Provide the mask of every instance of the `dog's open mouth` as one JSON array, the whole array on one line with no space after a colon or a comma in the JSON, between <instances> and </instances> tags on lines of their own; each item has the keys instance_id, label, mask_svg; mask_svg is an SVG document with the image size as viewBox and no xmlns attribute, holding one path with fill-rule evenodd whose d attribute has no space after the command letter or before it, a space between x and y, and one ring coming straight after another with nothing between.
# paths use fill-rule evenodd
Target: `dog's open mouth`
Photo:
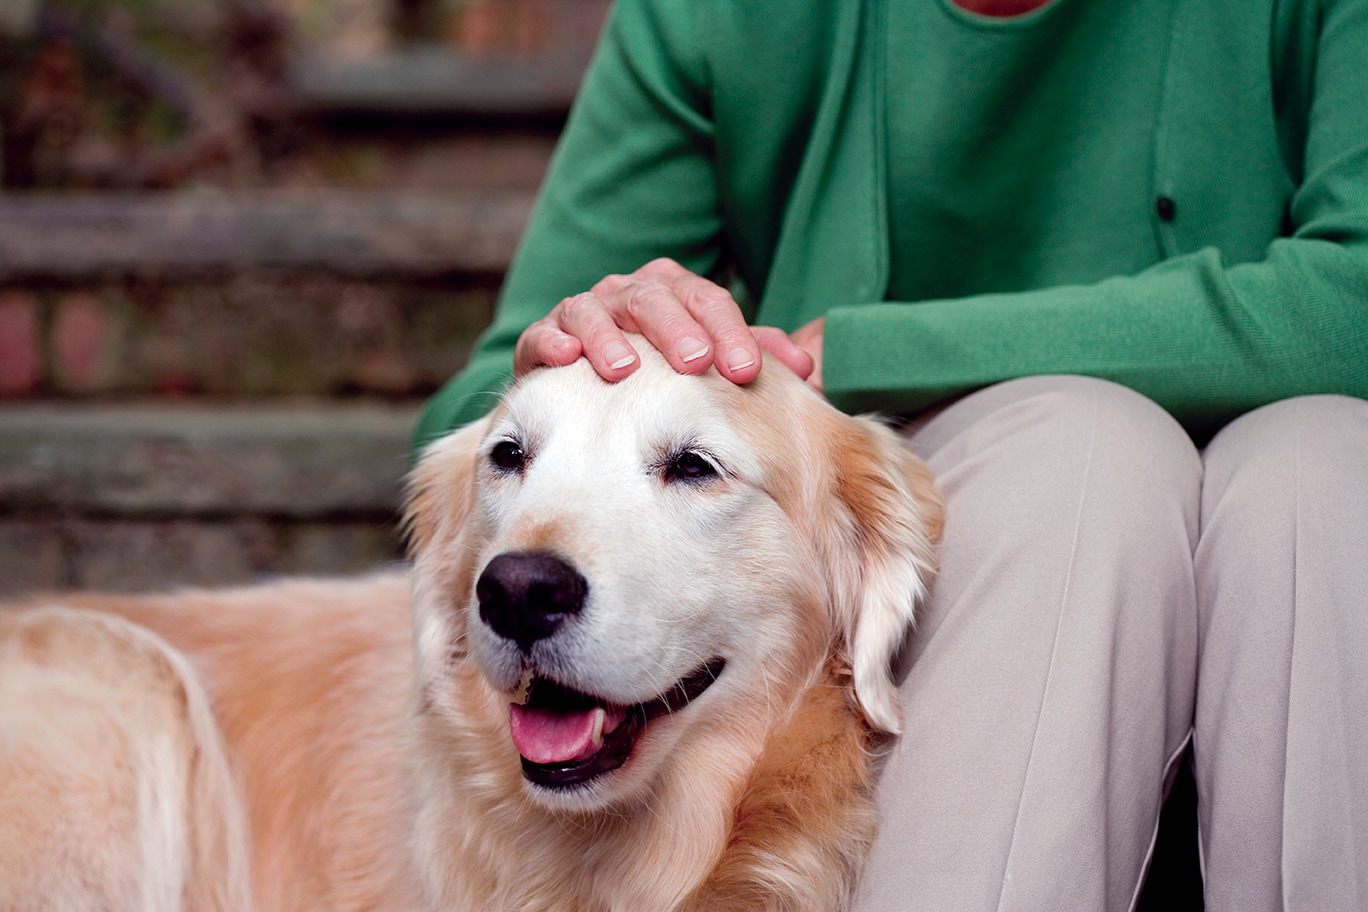
<instances>
[{"instance_id":1,"label":"dog's open mouth","mask_svg":"<svg viewBox=\"0 0 1368 912\"><path fill-rule=\"evenodd\" d=\"M523 704L510 704L510 735L521 757L524 777L538 785L553 788L576 786L618 768L627 760L646 725L660 714L678 712L708 689L721 673L726 662L719 657L678 682L655 700L630 706L614 705L540 677L534 677Z\"/></svg>"}]
</instances>

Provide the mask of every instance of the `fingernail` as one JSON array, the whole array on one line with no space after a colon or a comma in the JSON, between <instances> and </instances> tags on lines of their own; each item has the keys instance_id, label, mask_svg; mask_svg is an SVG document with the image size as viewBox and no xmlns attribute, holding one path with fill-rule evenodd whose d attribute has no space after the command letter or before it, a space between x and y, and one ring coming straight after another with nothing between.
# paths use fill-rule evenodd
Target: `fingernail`
<instances>
[{"instance_id":1,"label":"fingernail","mask_svg":"<svg viewBox=\"0 0 1368 912\"><path fill-rule=\"evenodd\" d=\"M691 337L687 337L678 344L677 349L680 358L686 363L694 361L706 355L709 350L709 346L700 340Z\"/></svg>"},{"instance_id":2,"label":"fingernail","mask_svg":"<svg viewBox=\"0 0 1368 912\"><path fill-rule=\"evenodd\" d=\"M636 362L636 356L626 344L615 342L609 344L603 352L611 370L618 370Z\"/></svg>"},{"instance_id":3,"label":"fingernail","mask_svg":"<svg viewBox=\"0 0 1368 912\"><path fill-rule=\"evenodd\" d=\"M728 366L732 371L736 371L744 369L754 364L755 360L751 353L742 348L736 348L731 351L728 356Z\"/></svg>"}]
</instances>

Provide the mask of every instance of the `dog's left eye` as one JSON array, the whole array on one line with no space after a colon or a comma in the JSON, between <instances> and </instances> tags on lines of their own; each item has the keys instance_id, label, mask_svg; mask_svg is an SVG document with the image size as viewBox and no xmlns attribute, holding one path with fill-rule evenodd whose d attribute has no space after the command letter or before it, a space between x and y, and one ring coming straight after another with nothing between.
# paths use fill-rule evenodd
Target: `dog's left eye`
<instances>
[{"instance_id":1,"label":"dog's left eye","mask_svg":"<svg viewBox=\"0 0 1368 912\"><path fill-rule=\"evenodd\" d=\"M498 469L511 472L520 472L525 466L527 457L523 448L513 440L504 440L495 445L490 453L490 461Z\"/></svg>"},{"instance_id":2,"label":"dog's left eye","mask_svg":"<svg viewBox=\"0 0 1368 912\"><path fill-rule=\"evenodd\" d=\"M685 450L672 457L666 465L664 471L665 481L696 481L716 475L717 471L713 464L706 458L699 453L691 450Z\"/></svg>"}]
</instances>

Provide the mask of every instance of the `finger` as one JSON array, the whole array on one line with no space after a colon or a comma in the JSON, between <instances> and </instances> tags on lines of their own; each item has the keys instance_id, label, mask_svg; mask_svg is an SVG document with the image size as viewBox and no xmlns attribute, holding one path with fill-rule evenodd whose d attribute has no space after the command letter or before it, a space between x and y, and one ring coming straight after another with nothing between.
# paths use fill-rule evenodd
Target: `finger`
<instances>
[{"instance_id":1,"label":"finger","mask_svg":"<svg viewBox=\"0 0 1368 912\"><path fill-rule=\"evenodd\" d=\"M758 326L750 328L760 349L783 364L800 378L806 380L811 376L815 365L813 357L804 349L794 343L788 335L776 327Z\"/></svg>"},{"instance_id":2,"label":"finger","mask_svg":"<svg viewBox=\"0 0 1368 912\"><path fill-rule=\"evenodd\" d=\"M759 345L739 306L729 292L712 282L693 275L676 283L677 294L683 297L690 312L706 331L715 348L713 361L719 373L733 382L742 384L753 380L762 367Z\"/></svg>"},{"instance_id":3,"label":"finger","mask_svg":"<svg viewBox=\"0 0 1368 912\"><path fill-rule=\"evenodd\" d=\"M640 362L638 354L630 344L607 306L591 291L563 300L553 312L562 331L578 339L583 348L583 354L603 378L611 381L620 380L635 371Z\"/></svg>"},{"instance_id":4,"label":"finger","mask_svg":"<svg viewBox=\"0 0 1368 912\"><path fill-rule=\"evenodd\" d=\"M626 308L626 320L619 320L633 326L657 349L662 353L676 371L685 374L696 374L707 370L712 364L714 347L706 329L697 322L670 286L652 281L636 281L624 294L623 300Z\"/></svg>"},{"instance_id":5,"label":"finger","mask_svg":"<svg viewBox=\"0 0 1368 912\"><path fill-rule=\"evenodd\" d=\"M701 373L714 364L723 376L739 384L753 380L761 368L760 353L738 305L726 289L693 273L671 258L658 258L647 263L630 275L610 277L593 290L611 299L626 299L632 304L630 318L680 373ZM685 309L682 314L670 299L647 287L652 283L665 284Z\"/></svg>"},{"instance_id":6,"label":"finger","mask_svg":"<svg viewBox=\"0 0 1368 912\"><path fill-rule=\"evenodd\" d=\"M514 374L519 377L538 366L563 366L571 363L581 356L583 349L579 340L561 330L553 318L549 317L530 325L519 338L515 346L514 361Z\"/></svg>"},{"instance_id":7,"label":"finger","mask_svg":"<svg viewBox=\"0 0 1368 912\"><path fill-rule=\"evenodd\" d=\"M722 375L737 383L745 383L754 378L761 368L760 352L752 337L744 316L731 294L723 287L690 271L670 258L659 258L644 265L633 274L633 278L655 280L668 285L704 333L699 339L685 323L661 332L660 344L666 352L677 352L682 359L686 350L695 353L684 372L701 372L714 363ZM708 344L710 350L704 354L697 348L700 341Z\"/></svg>"}]
</instances>

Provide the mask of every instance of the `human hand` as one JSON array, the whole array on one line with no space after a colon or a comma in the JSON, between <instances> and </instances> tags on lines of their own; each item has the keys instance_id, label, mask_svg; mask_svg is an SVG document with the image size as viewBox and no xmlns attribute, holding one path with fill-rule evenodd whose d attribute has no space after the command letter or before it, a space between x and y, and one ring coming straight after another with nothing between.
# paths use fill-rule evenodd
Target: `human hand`
<instances>
[{"instance_id":1,"label":"human hand","mask_svg":"<svg viewBox=\"0 0 1368 912\"><path fill-rule=\"evenodd\" d=\"M519 376L539 366L563 366L585 356L601 376L612 382L634 373L641 360L623 333L642 334L679 373L698 374L715 365L720 375L738 384L749 382L760 372L762 349L803 378L808 378L815 360L777 327L749 327L733 297L722 287L685 269L673 260L663 258L652 261L630 274L609 276L597 283L590 291L562 300L547 316L526 328L515 347L514 372Z\"/></svg>"}]
</instances>

